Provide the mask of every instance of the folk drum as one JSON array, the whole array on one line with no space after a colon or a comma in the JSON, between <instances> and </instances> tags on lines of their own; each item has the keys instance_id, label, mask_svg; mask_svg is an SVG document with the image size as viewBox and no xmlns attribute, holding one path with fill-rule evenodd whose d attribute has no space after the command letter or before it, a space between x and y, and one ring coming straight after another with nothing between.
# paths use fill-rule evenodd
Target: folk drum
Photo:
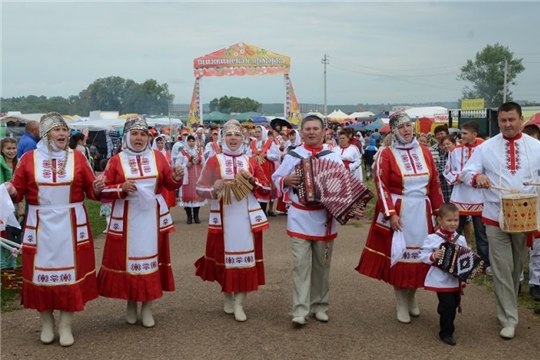
<instances>
[{"instance_id":1,"label":"folk drum","mask_svg":"<svg viewBox=\"0 0 540 360\"><path fill-rule=\"evenodd\" d=\"M520 233L536 231L538 227L537 212L537 206L538 194L527 194L519 193L517 194L507 194L501 195L501 207L502 215L501 230L508 233Z\"/></svg>"}]
</instances>

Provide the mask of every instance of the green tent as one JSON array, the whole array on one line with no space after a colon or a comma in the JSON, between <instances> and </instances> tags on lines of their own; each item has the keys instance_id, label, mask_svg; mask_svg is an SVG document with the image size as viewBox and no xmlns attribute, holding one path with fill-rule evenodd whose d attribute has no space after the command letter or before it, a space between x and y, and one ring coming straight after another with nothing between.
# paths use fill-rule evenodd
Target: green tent
<instances>
[{"instance_id":1,"label":"green tent","mask_svg":"<svg viewBox=\"0 0 540 360\"><path fill-rule=\"evenodd\" d=\"M232 118L232 116L228 114L222 113L218 111L213 111L213 112L206 114L203 115L203 121L214 122L224 122Z\"/></svg>"},{"instance_id":2,"label":"green tent","mask_svg":"<svg viewBox=\"0 0 540 360\"><path fill-rule=\"evenodd\" d=\"M245 112L231 117L234 118L240 121L246 121L254 117L256 117L260 116L260 113L254 112Z\"/></svg>"}]
</instances>

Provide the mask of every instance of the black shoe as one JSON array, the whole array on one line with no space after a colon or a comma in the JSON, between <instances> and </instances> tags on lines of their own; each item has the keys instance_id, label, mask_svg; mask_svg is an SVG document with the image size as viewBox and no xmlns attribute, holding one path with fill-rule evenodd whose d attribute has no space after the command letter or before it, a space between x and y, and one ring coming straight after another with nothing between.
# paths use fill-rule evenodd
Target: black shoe
<instances>
[{"instance_id":1,"label":"black shoe","mask_svg":"<svg viewBox=\"0 0 540 360\"><path fill-rule=\"evenodd\" d=\"M535 315L536 314L540 314L540 307L539 307L535 309L534 310Z\"/></svg>"},{"instance_id":2,"label":"black shoe","mask_svg":"<svg viewBox=\"0 0 540 360\"><path fill-rule=\"evenodd\" d=\"M540 301L540 286L538 285L534 285L530 287L530 294L533 299L537 301Z\"/></svg>"},{"instance_id":3,"label":"black shoe","mask_svg":"<svg viewBox=\"0 0 540 360\"><path fill-rule=\"evenodd\" d=\"M273 217L275 217L277 215L273 212L268 212L267 215Z\"/></svg>"},{"instance_id":4,"label":"black shoe","mask_svg":"<svg viewBox=\"0 0 540 360\"><path fill-rule=\"evenodd\" d=\"M456 342L452 336L444 336L440 337L441 341L445 342L446 344L454 346L455 344L456 346Z\"/></svg>"},{"instance_id":5,"label":"black shoe","mask_svg":"<svg viewBox=\"0 0 540 360\"><path fill-rule=\"evenodd\" d=\"M192 224L193 223L192 218L188 218L186 224Z\"/></svg>"}]
</instances>

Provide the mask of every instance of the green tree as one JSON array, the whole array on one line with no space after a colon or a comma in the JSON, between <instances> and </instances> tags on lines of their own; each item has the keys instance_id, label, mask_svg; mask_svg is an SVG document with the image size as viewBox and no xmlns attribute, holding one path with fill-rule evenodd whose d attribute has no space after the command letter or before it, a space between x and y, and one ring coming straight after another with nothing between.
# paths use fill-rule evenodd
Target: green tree
<instances>
[{"instance_id":1,"label":"green tree","mask_svg":"<svg viewBox=\"0 0 540 360\"><path fill-rule=\"evenodd\" d=\"M506 47L497 43L494 45L488 45L481 51L477 53L474 60L467 60L466 64L460 68L461 72L456 79L471 82L472 87L465 86L462 93L464 99L477 98L485 98L486 107L496 107L503 103L504 95L504 83L505 61L507 62L507 78L506 101L512 101L512 93L509 89L509 85L516 85L515 80L518 74L525 70L521 59L514 58L514 54Z\"/></svg>"},{"instance_id":2,"label":"green tree","mask_svg":"<svg viewBox=\"0 0 540 360\"><path fill-rule=\"evenodd\" d=\"M125 94L126 80L117 76L109 76L111 77L97 79L87 87L89 104L92 110L111 111L121 111Z\"/></svg>"},{"instance_id":3,"label":"green tree","mask_svg":"<svg viewBox=\"0 0 540 360\"><path fill-rule=\"evenodd\" d=\"M223 96L218 100L218 110L223 113L232 113L230 112L240 113L253 111L257 112L262 108L262 104L252 99L248 98L243 98ZM218 99L214 99L213 101Z\"/></svg>"},{"instance_id":4,"label":"green tree","mask_svg":"<svg viewBox=\"0 0 540 360\"><path fill-rule=\"evenodd\" d=\"M215 98L209 103L210 112L211 111L215 111L219 109L219 99Z\"/></svg>"},{"instance_id":5,"label":"green tree","mask_svg":"<svg viewBox=\"0 0 540 360\"><path fill-rule=\"evenodd\" d=\"M168 114L169 109L169 105L175 97L169 93L168 86L167 84L159 84L156 80L150 79L141 84L138 84L129 79L126 83L126 88L123 109L122 107L122 112L131 112L151 114Z\"/></svg>"},{"instance_id":6,"label":"green tree","mask_svg":"<svg viewBox=\"0 0 540 360\"><path fill-rule=\"evenodd\" d=\"M59 96L55 96L50 98L44 103L42 112L47 112L54 111L64 115L68 115L72 113L70 111L71 109L70 102L65 98Z\"/></svg>"}]
</instances>

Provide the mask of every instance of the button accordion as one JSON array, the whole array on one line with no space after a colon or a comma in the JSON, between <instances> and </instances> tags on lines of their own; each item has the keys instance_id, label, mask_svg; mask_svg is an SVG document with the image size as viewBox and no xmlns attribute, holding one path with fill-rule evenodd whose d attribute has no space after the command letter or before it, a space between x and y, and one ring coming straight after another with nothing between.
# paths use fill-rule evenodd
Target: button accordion
<instances>
[{"instance_id":1,"label":"button accordion","mask_svg":"<svg viewBox=\"0 0 540 360\"><path fill-rule=\"evenodd\" d=\"M322 204L333 217L342 225L347 223L350 219L354 217L354 212L358 209L363 210L365 205L375 196L370 190L346 168L337 162L328 159L308 157L302 159L300 163L295 167L295 174L300 176L302 181L297 190L299 201L306 206L314 206Z\"/></svg>"},{"instance_id":2,"label":"button accordion","mask_svg":"<svg viewBox=\"0 0 540 360\"><path fill-rule=\"evenodd\" d=\"M436 265L444 271L449 273L463 281L468 283L473 279L481 274L483 270L484 261L475 253L466 247L448 242L444 242L440 247L443 253L442 258L438 259Z\"/></svg>"}]
</instances>

